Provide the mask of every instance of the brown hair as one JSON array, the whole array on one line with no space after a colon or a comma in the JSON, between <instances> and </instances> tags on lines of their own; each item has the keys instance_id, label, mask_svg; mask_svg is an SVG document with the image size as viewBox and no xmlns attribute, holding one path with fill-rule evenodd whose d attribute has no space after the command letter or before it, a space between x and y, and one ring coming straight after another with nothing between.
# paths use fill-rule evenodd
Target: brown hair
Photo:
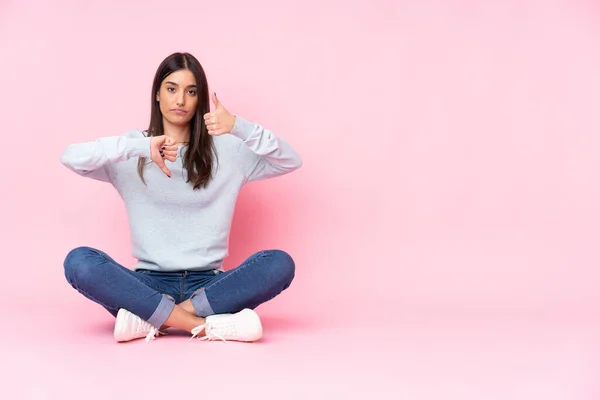
<instances>
[{"instance_id":1,"label":"brown hair","mask_svg":"<svg viewBox=\"0 0 600 400\"><path fill-rule=\"evenodd\" d=\"M206 186L212 176L213 164L213 155L216 155L212 136L208 132L203 116L210 111L210 105L208 85L206 75L199 61L189 53L173 53L162 61L157 70L153 81L151 97L151 114L149 127L147 131L148 136L159 136L164 134L163 117L156 96L164 79L173 72L183 69L190 70L196 79L198 102L195 114L190 121L190 139L183 157L183 167L187 171L188 181L192 183L195 190ZM146 162L146 157L141 157L138 162L138 172L144 184L143 170Z\"/></svg>"}]
</instances>

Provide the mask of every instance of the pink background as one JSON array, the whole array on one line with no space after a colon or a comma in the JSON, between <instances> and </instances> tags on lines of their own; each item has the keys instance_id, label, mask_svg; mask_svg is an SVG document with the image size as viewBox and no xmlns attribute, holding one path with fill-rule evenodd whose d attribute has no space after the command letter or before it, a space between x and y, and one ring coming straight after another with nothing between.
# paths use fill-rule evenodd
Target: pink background
<instances>
[{"instance_id":1,"label":"pink background","mask_svg":"<svg viewBox=\"0 0 600 400\"><path fill-rule=\"evenodd\" d=\"M400 399L597 399L596 383L600 376L599 317L600 169L600 3L593 1L335 1L171 2L27 1L5 0L0 3L0 125L4 133L2 196L2 299L4 388L11 399L146 396L293 398L363 395ZM133 265L126 216L118 195L110 186L76 176L60 165L60 154L70 142L85 141L148 126L151 81L160 60L176 50L193 52L205 67L211 88L229 110L266 126L291 143L303 156L304 168L283 178L248 185L240 195L226 268L232 268L256 250L281 247L297 259L297 278L289 290L258 310L265 322L265 340L259 344L187 342L186 335L117 346L111 339L112 317L67 286L61 264L69 249L83 244L103 249L126 265Z\"/></svg>"}]
</instances>

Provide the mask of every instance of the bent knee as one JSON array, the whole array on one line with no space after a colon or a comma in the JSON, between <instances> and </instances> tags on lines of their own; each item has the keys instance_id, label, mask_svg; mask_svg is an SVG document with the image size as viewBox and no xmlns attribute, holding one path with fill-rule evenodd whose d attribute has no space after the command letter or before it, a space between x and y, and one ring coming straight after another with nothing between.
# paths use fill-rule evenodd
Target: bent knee
<instances>
[{"instance_id":1,"label":"bent knee","mask_svg":"<svg viewBox=\"0 0 600 400\"><path fill-rule=\"evenodd\" d=\"M98 256L98 252L93 248L81 246L83 247L78 247L70 251L67 255L63 263L65 276L70 283L81 283L86 281L90 278L91 270L94 266L93 258Z\"/></svg>"},{"instance_id":2,"label":"bent knee","mask_svg":"<svg viewBox=\"0 0 600 400\"><path fill-rule=\"evenodd\" d=\"M294 278L295 274L295 262L291 256L291 255L284 251L280 250L269 250L265 251L272 260L271 267L273 274L279 282L289 285Z\"/></svg>"},{"instance_id":3,"label":"bent knee","mask_svg":"<svg viewBox=\"0 0 600 400\"><path fill-rule=\"evenodd\" d=\"M92 253L93 255L95 250L89 247L82 246L73 249L69 252L65 258L63 265L64 265L65 269L70 269L75 266L79 265L87 259Z\"/></svg>"}]
</instances>

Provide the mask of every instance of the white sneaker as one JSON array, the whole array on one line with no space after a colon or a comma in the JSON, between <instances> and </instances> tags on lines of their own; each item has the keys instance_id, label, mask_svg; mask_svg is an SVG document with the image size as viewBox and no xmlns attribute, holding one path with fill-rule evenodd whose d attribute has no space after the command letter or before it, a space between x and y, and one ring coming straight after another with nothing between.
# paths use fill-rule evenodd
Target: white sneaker
<instances>
[{"instance_id":1,"label":"white sneaker","mask_svg":"<svg viewBox=\"0 0 600 400\"><path fill-rule=\"evenodd\" d=\"M252 309L246 309L234 314L219 314L206 317L205 324L197 327L192 330L193 335L190 340L194 339L204 328L205 332L205 336L197 338L201 340L215 340L217 339L225 341L229 340L247 342L256 341L262 337L262 326L259 316Z\"/></svg>"},{"instance_id":2,"label":"white sneaker","mask_svg":"<svg viewBox=\"0 0 600 400\"><path fill-rule=\"evenodd\" d=\"M117 342L123 342L145 337L146 342L148 342L155 339L155 337L163 333L156 328L138 316L125 309L119 309L116 319L114 330L114 337Z\"/></svg>"}]
</instances>

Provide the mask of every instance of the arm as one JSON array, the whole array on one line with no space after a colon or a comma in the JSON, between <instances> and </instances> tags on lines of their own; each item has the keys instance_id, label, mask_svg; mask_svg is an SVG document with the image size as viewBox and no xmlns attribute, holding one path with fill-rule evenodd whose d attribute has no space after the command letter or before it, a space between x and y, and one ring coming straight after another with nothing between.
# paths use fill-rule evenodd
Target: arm
<instances>
[{"instance_id":1,"label":"arm","mask_svg":"<svg viewBox=\"0 0 600 400\"><path fill-rule=\"evenodd\" d=\"M236 115L234 126L230 133L242 140L239 154L244 172L246 174L248 182L270 178L286 174L295 170L302 166L302 161L298 153L284 140L274 135L272 131L266 129L256 123L252 123Z\"/></svg>"},{"instance_id":2,"label":"arm","mask_svg":"<svg viewBox=\"0 0 600 400\"><path fill-rule=\"evenodd\" d=\"M107 137L100 138L92 142L79 143L69 145L65 150L61 158L62 164L79 175L102 181L109 182L112 180L112 172L110 168L111 164L127 160L133 157L150 157L150 145L151 137L145 137L137 131L130 131L121 136Z\"/></svg>"}]
</instances>

